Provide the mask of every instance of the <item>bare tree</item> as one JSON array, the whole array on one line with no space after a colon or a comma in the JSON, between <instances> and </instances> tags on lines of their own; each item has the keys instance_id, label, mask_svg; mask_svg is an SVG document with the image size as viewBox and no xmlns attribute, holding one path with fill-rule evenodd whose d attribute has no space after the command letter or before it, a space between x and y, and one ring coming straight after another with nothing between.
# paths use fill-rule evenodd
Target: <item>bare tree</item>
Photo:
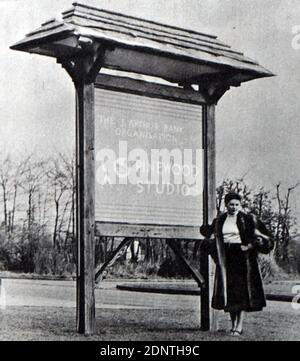
<instances>
[{"instance_id":1,"label":"bare tree","mask_svg":"<svg viewBox=\"0 0 300 361\"><path fill-rule=\"evenodd\" d=\"M3 209L4 223L4 229L6 233L8 230L8 205L9 195L10 181L12 178L12 164L11 159L9 155L7 155L3 161L0 167L0 184L2 191Z\"/></svg>"},{"instance_id":2,"label":"bare tree","mask_svg":"<svg viewBox=\"0 0 300 361\"><path fill-rule=\"evenodd\" d=\"M71 233L70 228L74 226L75 196L75 180L74 157L70 158L60 153L50 160L50 165L47 171L47 177L48 177L51 189L52 199L54 202L54 215L53 238L53 246L60 251L62 246L66 248L68 239ZM64 233L65 234L64 243L60 244Z\"/></svg>"},{"instance_id":3,"label":"bare tree","mask_svg":"<svg viewBox=\"0 0 300 361\"><path fill-rule=\"evenodd\" d=\"M275 245L272 253L275 258L281 263L288 261L288 248L291 240L291 236L290 231L296 220L291 216L290 199L291 195L294 189L298 187L299 183L295 184L295 185L288 188L286 194L282 197L281 190L281 185L280 183L276 185L276 191L277 209L275 221Z\"/></svg>"},{"instance_id":4,"label":"bare tree","mask_svg":"<svg viewBox=\"0 0 300 361\"><path fill-rule=\"evenodd\" d=\"M74 153L70 159L64 155L60 153L59 155L66 175L66 182L68 197L64 210L64 214L63 218L65 218L65 215L69 209L68 217L66 221L67 227L66 225L65 239L64 243L66 249L68 240L71 237L74 241L75 233L75 202L76 190L75 167L75 157ZM61 222L60 230L62 230L63 222Z\"/></svg>"},{"instance_id":5,"label":"bare tree","mask_svg":"<svg viewBox=\"0 0 300 361\"><path fill-rule=\"evenodd\" d=\"M27 199L27 228L29 232L35 220L36 202L36 196L38 195L38 191L40 191L42 187L45 174L45 167L46 161L34 161L31 155L26 161L24 166L24 170L22 175L23 179L21 186Z\"/></svg>"},{"instance_id":6,"label":"bare tree","mask_svg":"<svg viewBox=\"0 0 300 361\"><path fill-rule=\"evenodd\" d=\"M17 204L17 197L19 188L22 182L22 177L24 173L25 169L26 160L24 161L14 162L11 158L8 154L0 165L0 184L2 192L3 209L4 223L3 221L5 231L10 234L13 232L15 220L15 216Z\"/></svg>"}]
</instances>

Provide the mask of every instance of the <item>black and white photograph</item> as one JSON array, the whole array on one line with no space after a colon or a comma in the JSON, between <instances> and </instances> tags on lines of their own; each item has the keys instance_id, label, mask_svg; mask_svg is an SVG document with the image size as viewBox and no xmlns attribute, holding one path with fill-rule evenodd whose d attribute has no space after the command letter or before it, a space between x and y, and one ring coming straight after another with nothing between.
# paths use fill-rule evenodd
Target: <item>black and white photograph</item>
<instances>
[{"instance_id":1,"label":"black and white photograph","mask_svg":"<svg viewBox=\"0 0 300 361\"><path fill-rule=\"evenodd\" d=\"M128 359L140 356L201 356L201 341L300 341L300 1L293 0L78 0L0 0L0 47L1 51L0 100L0 341L94 341L97 356ZM184 342L184 346L176 347L176 342ZM137 341L148 342L143 348Z\"/></svg>"}]
</instances>

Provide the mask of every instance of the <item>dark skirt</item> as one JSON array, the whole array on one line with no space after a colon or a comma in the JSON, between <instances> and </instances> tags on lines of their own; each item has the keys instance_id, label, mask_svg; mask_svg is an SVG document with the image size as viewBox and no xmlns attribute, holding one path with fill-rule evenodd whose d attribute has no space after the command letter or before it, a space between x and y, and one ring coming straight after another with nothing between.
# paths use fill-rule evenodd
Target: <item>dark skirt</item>
<instances>
[{"instance_id":1,"label":"dark skirt","mask_svg":"<svg viewBox=\"0 0 300 361\"><path fill-rule=\"evenodd\" d=\"M241 246L238 244L225 244L226 265L227 285L227 304L224 308L225 312L252 311L257 311L262 309L262 307L251 307L250 302L249 287L248 289L247 263L246 254L241 250Z\"/></svg>"},{"instance_id":2,"label":"dark skirt","mask_svg":"<svg viewBox=\"0 0 300 361\"><path fill-rule=\"evenodd\" d=\"M247 286L247 268L246 259L244 253L241 249L241 246L238 244L225 244L226 267L227 287L227 304L225 308L225 312L231 312L245 310L249 309L249 300Z\"/></svg>"}]
</instances>

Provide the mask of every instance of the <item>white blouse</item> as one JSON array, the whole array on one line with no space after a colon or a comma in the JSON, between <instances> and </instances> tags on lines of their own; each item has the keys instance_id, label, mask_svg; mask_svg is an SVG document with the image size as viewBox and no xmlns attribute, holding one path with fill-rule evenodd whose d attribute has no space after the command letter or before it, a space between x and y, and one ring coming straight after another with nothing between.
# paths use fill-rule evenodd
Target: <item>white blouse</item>
<instances>
[{"instance_id":1,"label":"white blouse","mask_svg":"<svg viewBox=\"0 0 300 361\"><path fill-rule=\"evenodd\" d=\"M241 244L241 240L238 227L237 226L237 215L231 215L227 214L226 220L225 220L222 231L224 240L224 243L237 244Z\"/></svg>"}]
</instances>

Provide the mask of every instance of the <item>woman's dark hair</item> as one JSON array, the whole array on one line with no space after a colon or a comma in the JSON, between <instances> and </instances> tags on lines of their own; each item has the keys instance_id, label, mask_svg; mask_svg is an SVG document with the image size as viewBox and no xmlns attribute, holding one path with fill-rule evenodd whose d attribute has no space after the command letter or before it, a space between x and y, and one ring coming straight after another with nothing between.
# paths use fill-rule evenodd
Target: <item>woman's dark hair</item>
<instances>
[{"instance_id":1,"label":"woman's dark hair","mask_svg":"<svg viewBox=\"0 0 300 361\"><path fill-rule=\"evenodd\" d=\"M241 202L242 198L241 197L238 193L232 192L228 192L230 193L226 194L225 199L225 205L226 205L232 200L237 200Z\"/></svg>"}]
</instances>

